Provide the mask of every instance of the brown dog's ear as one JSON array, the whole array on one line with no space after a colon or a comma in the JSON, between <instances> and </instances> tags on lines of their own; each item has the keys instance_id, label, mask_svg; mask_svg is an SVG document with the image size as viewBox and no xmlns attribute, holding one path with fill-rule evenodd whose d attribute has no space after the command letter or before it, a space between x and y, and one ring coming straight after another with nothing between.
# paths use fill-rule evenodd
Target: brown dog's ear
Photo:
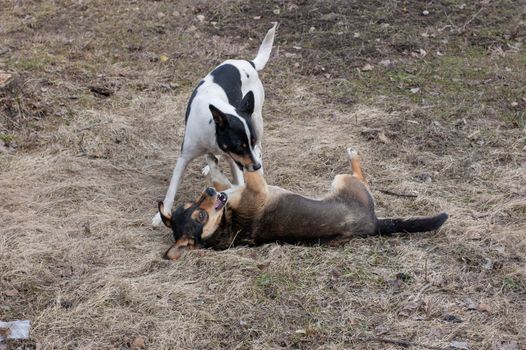
<instances>
[{"instance_id":1,"label":"brown dog's ear","mask_svg":"<svg viewBox=\"0 0 526 350\"><path fill-rule=\"evenodd\" d=\"M165 214L164 210L164 206L163 202L158 202L158 210L160 214L161 218L163 222L168 228L172 228L171 221L171 215L167 214Z\"/></svg>"},{"instance_id":2,"label":"brown dog's ear","mask_svg":"<svg viewBox=\"0 0 526 350\"><path fill-rule=\"evenodd\" d=\"M176 245L174 245L168 249L165 253L163 257L164 259L171 260L177 260L183 255L184 251L184 249L180 249L182 248Z\"/></svg>"}]
</instances>

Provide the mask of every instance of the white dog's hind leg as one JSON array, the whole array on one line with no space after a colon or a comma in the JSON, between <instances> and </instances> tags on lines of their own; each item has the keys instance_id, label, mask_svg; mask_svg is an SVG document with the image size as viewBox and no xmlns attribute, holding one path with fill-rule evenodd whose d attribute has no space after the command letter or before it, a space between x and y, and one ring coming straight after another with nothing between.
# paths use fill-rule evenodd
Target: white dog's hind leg
<instances>
[{"instance_id":1,"label":"white dog's hind leg","mask_svg":"<svg viewBox=\"0 0 526 350\"><path fill-rule=\"evenodd\" d=\"M165 197L163 202L165 210L171 213L172 208L177 190L180 185L182 181L183 175L185 171L188 164L192 159L182 156L177 160L172 176L167 193ZM159 212L152 218L152 226L159 226L162 222Z\"/></svg>"}]
</instances>

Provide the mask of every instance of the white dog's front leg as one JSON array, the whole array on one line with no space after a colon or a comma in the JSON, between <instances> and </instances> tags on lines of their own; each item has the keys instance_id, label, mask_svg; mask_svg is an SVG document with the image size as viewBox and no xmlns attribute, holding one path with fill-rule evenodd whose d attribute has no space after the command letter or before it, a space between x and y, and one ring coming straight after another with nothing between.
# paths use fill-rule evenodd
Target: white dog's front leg
<instances>
[{"instance_id":1,"label":"white dog's front leg","mask_svg":"<svg viewBox=\"0 0 526 350\"><path fill-rule=\"evenodd\" d=\"M171 213L175 197L177 190L180 185L182 181L183 175L185 171L188 163L192 160L182 156L177 160L172 176L167 193L165 197L163 202L165 210ZM162 222L159 212L152 218L152 226L159 226Z\"/></svg>"},{"instance_id":2,"label":"white dog's front leg","mask_svg":"<svg viewBox=\"0 0 526 350\"><path fill-rule=\"evenodd\" d=\"M262 153L262 149L260 144L258 142L254 148L254 152L257 158L257 161L261 164L261 168L260 169L263 174L264 166L263 167Z\"/></svg>"}]
</instances>

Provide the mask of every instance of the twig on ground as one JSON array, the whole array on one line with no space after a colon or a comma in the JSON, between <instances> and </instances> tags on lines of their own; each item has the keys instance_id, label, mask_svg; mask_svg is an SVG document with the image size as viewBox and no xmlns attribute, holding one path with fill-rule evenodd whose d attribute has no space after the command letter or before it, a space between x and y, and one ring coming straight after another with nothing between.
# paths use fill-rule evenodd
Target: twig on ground
<instances>
[{"instance_id":1,"label":"twig on ground","mask_svg":"<svg viewBox=\"0 0 526 350\"><path fill-rule=\"evenodd\" d=\"M438 346L429 345L398 339L385 338L379 337L367 337L363 338L358 338L359 340L367 342L377 342L393 344L405 347L413 346L423 348L435 350L447 350L447 348L440 347Z\"/></svg>"},{"instance_id":2,"label":"twig on ground","mask_svg":"<svg viewBox=\"0 0 526 350\"><path fill-rule=\"evenodd\" d=\"M408 197L415 198L419 196L416 194L409 194L397 193L389 190L379 189L378 191L385 194L401 197Z\"/></svg>"}]
</instances>

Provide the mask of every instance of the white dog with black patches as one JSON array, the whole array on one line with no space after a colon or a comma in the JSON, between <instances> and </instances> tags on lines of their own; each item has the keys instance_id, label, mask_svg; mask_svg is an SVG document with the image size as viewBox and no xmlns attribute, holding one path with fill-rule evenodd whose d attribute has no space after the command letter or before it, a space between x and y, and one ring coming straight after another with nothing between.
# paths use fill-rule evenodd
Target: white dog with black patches
<instances>
[{"instance_id":1,"label":"white dog with black patches","mask_svg":"<svg viewBox=\"0 0 526 350\"><path fill-rule=\"evenodd\" d=\"M257 72L264 68L270 56L274 39L277 22L267 33L254 60L228 60L219 65L202 80L193 92L189 100L185 116L185 133L180 157L177 161L163 204L166 210L171 211L175 197L188 164L194 159L205 154L214 155L227 155L225 158L229 163L233 176L233 184L243 184L242 168L250 172L262 168L261 140L263 135L263 129L262 108L264 100L264 89ZM161 216L157 212L152 221L152 225L157 226L161 223Z\"/></svg>"}]
</instances>

